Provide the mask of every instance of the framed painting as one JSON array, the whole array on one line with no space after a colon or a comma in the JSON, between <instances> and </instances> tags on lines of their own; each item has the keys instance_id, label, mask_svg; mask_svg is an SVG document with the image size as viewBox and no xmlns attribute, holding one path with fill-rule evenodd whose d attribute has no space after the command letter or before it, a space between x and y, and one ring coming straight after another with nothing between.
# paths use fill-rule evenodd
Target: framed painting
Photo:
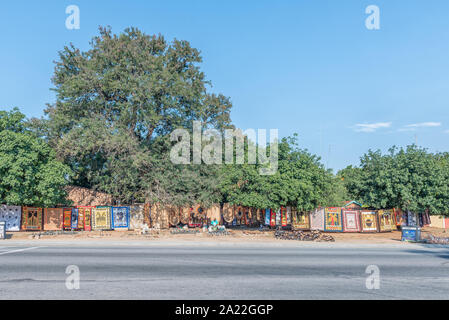
<instances>
[{"instance_id":1,"label":"framed painting","mask_svg":"<svg viewBox=\"0 0 449 320\"><path fill-rule=\"evenodd\" d=\"M360 216L361 214L361 231L364 232L378 232L377 215L376 211L361 211Z\"/></svg>"},{"instance_id":2,"label":"framed painting","mask_svg":"<svg viewBox=\"0 0 449 320\"><path fill-rule=\"evenodd\" d=\"M342 215L342 209L339 207L332 207L330 208L325 208L325 225L324 227L325 231L330 232L342 232L343 230Z\"/></svg>"},{"instance_id":3,"label":"framed painting","mask_svg":"<svg viewBox=\"0 0 449 320\"><path fill-rule=\"evenodd\" d=\"M348 232L356 233L361 231L360 222L360 211L356 210L342 210L343 224L343 232L350 233Z\"/></svg>"}]
</instances>

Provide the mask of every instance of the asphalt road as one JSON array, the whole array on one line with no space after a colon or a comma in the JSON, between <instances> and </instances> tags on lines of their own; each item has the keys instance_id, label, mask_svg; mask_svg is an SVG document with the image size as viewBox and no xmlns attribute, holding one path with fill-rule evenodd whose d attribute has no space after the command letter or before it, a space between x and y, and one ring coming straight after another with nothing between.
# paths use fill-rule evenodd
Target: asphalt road
<instances>
[{"instance_id":1,"label":"asphalt road","mask_svg":"<svg viewBox=\"0 0 449 320\"><path fill-rule=\"evenodd\" d=\"M46 243L30 241L16 244L8 242L0 243L0 299L310 299L449 299L449 247L404 244L396 245L356 245L288 242L248 244L202 243L154 243L148 244L139 242L119 243ZM80 273L79 289L66 289L66 268L70 265L78 266ZM366 267L373 264L379 268L379 289L368 289ZM368 281L371 287L376 282ZM72 281L76 275L70 274ZM77 282L69 281L72 286Z\"/></svg>"}]
</instances>

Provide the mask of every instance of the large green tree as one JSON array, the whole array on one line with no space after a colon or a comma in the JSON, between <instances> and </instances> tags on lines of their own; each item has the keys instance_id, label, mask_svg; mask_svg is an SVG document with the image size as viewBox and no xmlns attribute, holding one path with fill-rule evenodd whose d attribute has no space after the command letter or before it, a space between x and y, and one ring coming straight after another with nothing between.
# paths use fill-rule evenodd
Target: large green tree
<instances>
[{"instance_id":1,"label":"large green tree","mask_svg":"<svg viewBox=\"0 0 449 320\"><path fill-rule=\"evenodd\" d=\"M392 147L386 155L379 151L370 151L361 158L361 163L359 167L349 167L343 170L339 174L344 180L349 194L366 205L376 208L390 208L394 207L419 213L427 210L432 214L442 214L446 213L449 202L448 182L449 174L449 167L446 155L436 155L423 148L413 145L405 148Z\"/></svg>"},{"instance_id":2,"label":"large green tree","mask_svg":"<svg viewBox=\"0 0 449 320\"><path fill-rule=\"evenodd\" d=\"M150 36L133 27L118 35L113 34L109 28L100 28L99 35L92 40L90 49L84 52L72 45L62 49L56 62L53 80L57 101L46 109L47 118L38 124L39 131L46 137L59 156L74 171L73 184L112 193L119 201L127 202L132 201L191 202L193 198L214 199L214 187L217 167L209 166L199 169L195 166L173 165L168 158L170 147L169 133L178 128L191 129L193 120L200 121L204 127L222 130L231 126L230 114L231 104L230 99L220 94L209 93L210 83L200 68L202 60L200 52L185 41L175 40L169 43L161 36Z\"/></svg>"},{"instance_id":3,"label":"large green tree","mask_svg":"<svg viewBox=\"0 0 449 320\"><path fill-rule=\"evenodd\" d=\"M67 185L71 171L67 166L56 160L55 153L44 140L38 137L30 131L25 121L25 117L17 108L10 111L0 111L0 203L4 203L13 205L44 206L54 206L60 204L66 204L64 186Z\"/></svg>"}]
</instances>

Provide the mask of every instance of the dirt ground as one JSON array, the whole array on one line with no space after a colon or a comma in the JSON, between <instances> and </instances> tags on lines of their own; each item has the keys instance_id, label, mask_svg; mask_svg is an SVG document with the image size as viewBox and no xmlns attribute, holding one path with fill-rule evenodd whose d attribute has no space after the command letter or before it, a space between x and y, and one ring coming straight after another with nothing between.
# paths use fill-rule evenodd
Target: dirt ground
<instances>
[{"instance_id":1,"label":"dirt ground","mask_svg":"<svg viewBox=\"0 0 449 320\"><path fill-rule=\"evenodd\" d=\"M86 240L105 240L109 239L114 240L157 240L196 241L200 240L229 241L233 242L238 241L273 241L277 242L294 240L281 240L275 239L273 230L260 231L256 229L228 229L229 235L219 235L213 236L199 229L190 229L188 234L172 234L170 230L151 230L146 234L141 234L140 231L103 231L81 232L7 232L7 239L18 240L25 240L29 239L36 240L42 239L49 240L71 240L75 239ZM401 231L394 231L383 233L325 233L334 237L335 242L360 243L397 243L401 241ZM425 239L430 234L439 237L449 237L449 229L426 227L422 231L422 238Z\"/></svg>"}]
</instances>

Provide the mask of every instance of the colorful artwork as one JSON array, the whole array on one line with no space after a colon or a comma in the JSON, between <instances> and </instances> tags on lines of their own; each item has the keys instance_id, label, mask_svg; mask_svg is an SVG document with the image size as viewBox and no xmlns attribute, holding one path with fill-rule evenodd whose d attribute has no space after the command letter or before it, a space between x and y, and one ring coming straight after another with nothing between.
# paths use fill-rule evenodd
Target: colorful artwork
<instances>
[{"instance_id":1,"label":"colorful artwork","mask_svg":"<svg viewBox=\"0 0 449 320\"><path fill-rule=\"evenodd\" d=\"M23 207L22 214L22 230L29 231L38 231L42 230L42 208L27 207Z\"/></svg>"},{"instance_id":2,"label":"colorful artwork","mask_svg":"<svg viewBox=\"0 0 449 320\"><path fill-rule=\"evenodd\" d=\"M91 231L92 229L92 211L94 207L88 206L78 206L79 216L80 221L84 221L83 225L83 229L86 231Z\"/></svg>"},{"instance_id":3,"label":"colorful artwork","mask_svg":"<svg viewBox=\"0 0 449 320\"><path fill-rule=\"evenodd\" d=\"M44 209L43 230L48 231L55 231L62 230L63 228L63 209L61 208L46 208Z\"/></svg>"},{"instance_id":4,"label":"colorful artwork","mask_svg":"<svg viewBox=\"0 0 449 320\"><path fill-rule=\"evenodd\" d=\"M5 222L5 231L20 231L22 212L22 208L19 206L11 206L1 205L0 208L0 220L1 222Z\"/></svg>"},{"instance_id":5,"label":"colorful artwork","mask_svg":"<svg viewBox=\"0 0 449 320\"><path fill-rule=\"evenodd\" d=\"M280 224L284 227L286 227L288 225L287 220L287 209L285 207L281 207L280 212Z\"/></svg>"},{"instance_id":6,"label":"colorful artwork","mask_svg":"<svg viewBox=\"0 0 449 320\"><path fill-rule=\"evenodd\" d=\"M324 231L324 216L325 212L324 208L320 208L315 210L310 213L310 226L311 230L317 230Z\"/></svg>"},{"instance_id":7,"label":"colorful artwork","mask_svg":"<svg viewBox=\"0 0 449 320\"><path fill-rule=\"evenodd\" d=\"M130 217L129 212L129 207L112 207L112 228L115 229L128 229L129 227L129 221Z\"/></svg>"},{"instance_id":8,"label":"colorful artwork","mask_svg":"<svg viewBox=\"0 0 449 320\"><path fill-rule=\"evenodd\" d=\"M331 208L325 208L325 231L338 232L342 232L343 230L342 215L342 209L339 207L333 207Z\"/></svg>"},{"instance_id":9,"label":"colorful artwork","mask_svg":"<svg viewBox=\"0 0 449 320\"><path fill-rule=\"evenodd\" d=\"M306 230L310 229L310 214L305 212L298 212L297 209L293 208L292 211L292 227L296 230Z\"/></svg>"},{"instance_id":10,"label":"colorful artwork","mask_svg":"<svg viewBox=\"0 0 449 320\"><path fill-rule=\"evenodd\" d=\"M403 214L401 209L395 209L397 208L393 209L394 211L395 222L397 227L400 227L402 225L403 221Z\"/></svg>"},{"instance_id":11,"label":"colorful artwork","mask_svg":"<svg viewBox=\"0 0 449 320\"><path fill-rule=\"evenodd\" d=\"M281 224L281 211L280 209L276 211L275 214L275 224L276 226L280 226Z\"/></svg>"},{"instance_id":12,"label":"colorful artwork","mask_svg":"<svg viewBox=\"0 0 449 320\"><path fill-rule=\"evenodd\" d=\"M377 232L377 216L376 211L363 211L360 213L361 217L361 226L362 232Z\"/></svg>"},{"instance_id":13,"label":"colorful artwork","mask_svg":"<svg viewBox=\"0 0 449 320\"><path fill-rule=\"evenodd\" d=\"M92 226L93 230L107 230L111 229L111 212L110 207L98 207L93 209L92 218Z\"/></svg>"},{"instance_id":14,"label":"colorful artwork","mask_svg":"<svg viewBox=\"0 0 449 320\"><path fill-rule=\"evenodd\" d=\"M360 222L360 212L357 210L344 210L343 208L342 212L343 222L343 232L359 232L361 231Z\"/></svg>"},{"instance_id":15,"label":"colorful artwork","mask_svg":"<svg viewBox=\"0 0 449 320\"><path fill-rule=\"evenodd\" d=\"M270 209L270 225L271 227L275 227L276 225L276 217L277 215L275 211Z\"/></svg>"},{"instance_id":16,"label":"colorful artwork","mask_svg":"<svg viewBox=\"0 0 449 320\"><path fill-rule=\"evenodd\" d=\"M78 229L79 215L79 210L75 208L72 208L71 219L71 229Z\"/></svg>"},{"instance_id":17,"label":"colorful artwork","mask_svg":"<svg viewBox=\"0 0 449 320\"><path fill-rule=\"evenodd\" d=\"M378 221L379 231L382 232L390 232L394 229L396 229L396 226L393 218L394 214L393 210L378 210Z\"/></svg>"},{"instance_id":18,"label":"colorful artwork","mask_svg":"<svg viewBox=\"0 0 449 320\"><path fill-rule=\"evenodd\" d=\"M63 211L63 229L65 230L69 230L71 229L72 213L72 209L70 208L64 208Z\"/></svg>"}]
</instances>

